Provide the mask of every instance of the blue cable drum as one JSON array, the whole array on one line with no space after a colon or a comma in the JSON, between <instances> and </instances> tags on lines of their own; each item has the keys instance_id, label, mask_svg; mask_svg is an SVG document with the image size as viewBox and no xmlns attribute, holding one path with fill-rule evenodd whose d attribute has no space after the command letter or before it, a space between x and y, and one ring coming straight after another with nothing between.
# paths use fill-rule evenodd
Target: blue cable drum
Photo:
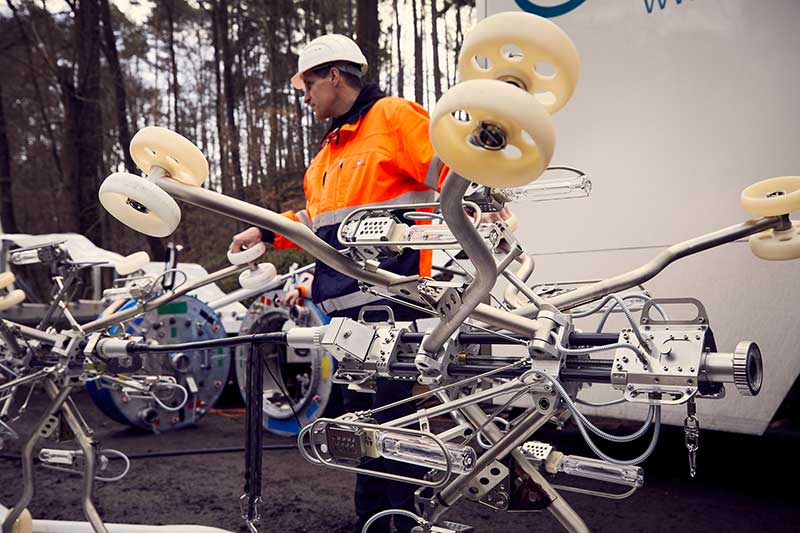
<instances>
[{"instance_id":1,"label":"blue cable drum","mask_svg":"<svg viewBox=\"0 0 800 533\"><path fill-rule=\"evenodd\" d=\"M174 387L163 387L157 392L161 404L152 398L137 397L133 391L123 391L121 386L101 386L96 382L87 382L87 389L91 398L102 412L117 422L156 432L178 429L195 423L205 415L221 394L228 377L231 361L231 352L229 348L213 348L193 351L142 355L142 368L133 373L134 376L171 376L187 393L186 402L181 406L183 394ZM217 312L194 296L184 295L125 323L125 333L144 337L145 341L154 340L161 344L172 344L220 338L224 338L226 333ZM119 333L119 326L113 326L108 333ZM129 308L137 303L132 301L125 304L122 309Z\"/></svg>"},{"instance_id":2,"label":"blue cable drum","mask_svg":"<svg viewBox=\"0 0 800 533\"><path fill-rule=\"evenodd\" d=\"M246 382L247 362L251 348L265 350L264 395L264 429L275 434L285 436L295 436L301 428L322 415L331 399L332 385L331 378L335 370L335 360L324 350L296 350L290 347L266 345L259 346L241 345L236 349L235 366L238 384L243 398L247 399ZM294 326L312 327L327 324L331 319L309 300L304 300L303 304L290 310L283 305L286 293L280 290L266 292L253 302L242 322L240 333L246 334L282 331Z\"/></svg>"}]
</instances>

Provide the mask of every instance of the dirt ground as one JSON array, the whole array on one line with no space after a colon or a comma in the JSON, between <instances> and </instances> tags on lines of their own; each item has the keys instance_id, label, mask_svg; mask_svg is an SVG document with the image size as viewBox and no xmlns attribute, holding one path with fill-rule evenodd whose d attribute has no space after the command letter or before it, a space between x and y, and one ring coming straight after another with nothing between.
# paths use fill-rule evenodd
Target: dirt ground
<instances>
[{"instance_id":1,"label":"dirt ground","mask_svg":"<svg viewBox=\"0 0 800 533\"><path fill-rule=\"evenodd\" d=\"M657 451L645 464L645 486L627 500L615 501L565 493L565 497L593 531L618 533L625 531L739 532L800 530L800 503L793 482L800 472L797 453L800 436L786 434L757 437L710 432L701 433L697 478L689 479L682 429L665 428ZM152 458L133 458L130 473L118 483L97 483L94 501L105 522L156 524L198 524L245 532L238 501L243 491L243 454L226 452ZM263 509L262 532L349 532L354 518L352 499L354 475L314 466L303 460L295 449L265 450L263 458ZM73 397L103 446L132 454L244 446L244 417L229 413L207 415L197 426L157 435L131 429L108 419L95 408L83 390ZM80 507L80 478L36 466L36 489L30 509L35 519L84 520ZM557 531L561 528L549 513L514 514L497 512L472 502L460 501L444 518L473 526L477 532ZM0 502L10 508L21 493L21 469L17 456L22 445L19 441L8 441L0 456ZM546 430L538 437L569 453L590 455L575 431ZM46 404L44 398L36 394L26 415L13 426L26 438ZM294 439L265 435L265 444L293 444ZM609 452L638 454L641 449L621 450L612 448Z\"/></svg>"}]
</instances>

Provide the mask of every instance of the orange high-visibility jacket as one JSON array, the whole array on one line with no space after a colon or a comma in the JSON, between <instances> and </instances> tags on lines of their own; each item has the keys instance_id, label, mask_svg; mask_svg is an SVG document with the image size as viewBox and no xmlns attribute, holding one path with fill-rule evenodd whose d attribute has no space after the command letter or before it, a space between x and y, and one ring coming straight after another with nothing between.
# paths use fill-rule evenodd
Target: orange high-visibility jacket
<instances>
[{"instance_id":1,"label":"orange high-visibility jacket","mask_svg":"<svg viewBox=\"0 0 800 533\"><path fill-rule=\"evenodd\" d=\"M448 169L439 163L432 165L433 151L428 135L429 115L421 106L401 98L383 97L373 103L369 110L353 122L344 124L327 135L318 154L314 157L305 174L304 189L307 201L306 209L298 212L288 211L283 214L308 225L317 235L337 249L343 248L337 238L338 225L355 209L370 205L384 205L432 202L446 175ZM327 313L363 306L380 298L359 292L356 281L317 261L312 291L313 300ZM416 274L431 275L431 252L406 250L400 256L382 261L380 267L404 275ZM279 248L297 247L294 243L276 234L273 244Z\"/></svg>"}]
</instances>

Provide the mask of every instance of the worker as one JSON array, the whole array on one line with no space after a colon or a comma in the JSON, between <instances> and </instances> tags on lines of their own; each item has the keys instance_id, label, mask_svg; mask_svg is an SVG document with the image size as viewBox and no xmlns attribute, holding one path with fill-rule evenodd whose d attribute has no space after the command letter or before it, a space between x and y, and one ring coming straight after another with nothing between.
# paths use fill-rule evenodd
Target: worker
<instances>
[{"instance_id":1,"label":"worker","mask_svg":"<svg viewBox=\"0 0 800 533\"><path fill-rule=\"evenodd\" d=\"M309 226L318 237L337 249L343 248L336 237L339 224L354 210L369 205L396 205L432 202L448 171L435 159L428 132L429 116L420 105L404 99L386 96L376 84L363 81L368 67L366 58L356 43L345 35L329 34L313 40L299 54L298 71L291 79L292 87L304 91L304 103L311 107L317 119L329 122L319 150L304 175L305 210L282 213ZM317 260L312 283L301 285L287 296L288 304L296 304L301 297L311 298L328 316L356 318L364 305L388 305L397 321L409 321L426 316L412 309L360 291L357 282ZM413 510L414 485L358 474L355 493L356 522L353 531L360 531L364 523L377 512L388 509ZM349 391L344 394L345 410L352 411L381 406L410 396L412 383L380 379L374 395ZM402 275L431 275L431 252L406 249L398 256L382 260L380 268ZM251 227L233 237L230 249L235 252L264 241L278 248L296 247L289 240L268 230ZM369 464L372 468L405 475L420 476L419 467L374 458ZM376 415L379 423L415 412L413 402ZM417 524L403 515L393 515L396 531L408 531ZM372 524L368 532L390 531L390 515Z\"/></svg>"}]
</instances>

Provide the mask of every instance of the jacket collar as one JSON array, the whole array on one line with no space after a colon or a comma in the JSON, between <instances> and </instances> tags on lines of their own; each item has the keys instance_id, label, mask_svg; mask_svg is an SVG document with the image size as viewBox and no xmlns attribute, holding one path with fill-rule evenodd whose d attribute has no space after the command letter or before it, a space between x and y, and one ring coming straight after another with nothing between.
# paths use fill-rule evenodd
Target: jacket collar
<instances>
[{"instance_id":1,"label":"jacket collar","mask_svg":"<svg viewBox=\"0 0 800 533\"><path fill-rule=\"evenodd\" d=\"M369 83L363 86L352 106L346 113L338 117L332 118L327 131L323 138L326 139L334 131L346 124L351 124L357 122L363 115L367 113L378 100L386 96L376 83Z\"/></svg>"}]
</instances>

